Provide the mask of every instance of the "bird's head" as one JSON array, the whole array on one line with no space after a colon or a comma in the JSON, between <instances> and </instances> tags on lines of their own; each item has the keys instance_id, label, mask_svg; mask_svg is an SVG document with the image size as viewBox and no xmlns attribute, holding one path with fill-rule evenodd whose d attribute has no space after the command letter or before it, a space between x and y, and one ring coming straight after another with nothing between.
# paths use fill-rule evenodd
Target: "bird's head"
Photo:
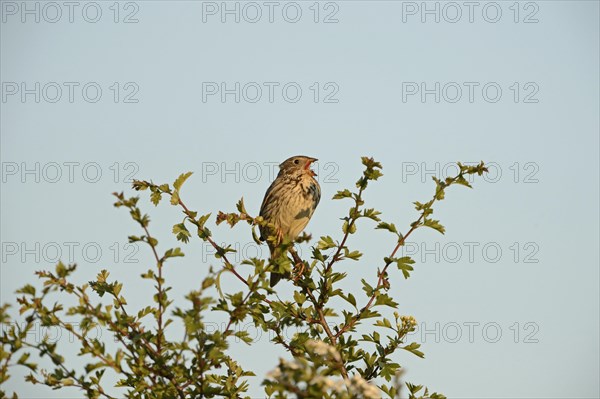
<instances>
[{"instance_id":1,"label":"bird's head","mask_svg":"<svg viewBox=\"0 0 600 399\"><path fill-rule=\"evenodd\" d=\"M297 174L307 173L311 176L316 176L316 173L310 168L313 162L318 160L315 158L304 156L294 156L289 158L279 165L281 172L291 174Z\"/></svg>"}]
</instances>

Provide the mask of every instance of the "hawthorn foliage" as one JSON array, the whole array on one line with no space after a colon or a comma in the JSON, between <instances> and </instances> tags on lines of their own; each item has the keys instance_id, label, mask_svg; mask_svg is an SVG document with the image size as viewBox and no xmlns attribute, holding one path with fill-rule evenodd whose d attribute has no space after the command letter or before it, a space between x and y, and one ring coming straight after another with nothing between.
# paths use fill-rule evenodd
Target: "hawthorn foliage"
<instances>
[{"instance_id":1,"label":"hawthorn foliage","mask_svg":"<svg viewBox=\"0 0 600 399\"><path fill-rule=\"evenodd\" d=\"M272 344L284 347L289 356L278 360L262 382L266 396L276 398L363 398L398 397L405 386L409 398L445 398L419 385L400 382L400 351L423 357L419 343L408 341L408 334L416 328L415 318L397 313L398 304L388 293L391 285L401 275L409 279L415 263L409 256L397 256L398 251L417 229L428 227L444 234L445 229L439 221L432 218L433 206L444 199L447 189L455 184L470 187L467 175L481 175L487 171L483 162L473 166L458 163L459 175L442 179L434 178L435 190L430 201L414 203L418 216L404 233L392 222L382 220L380 211L365 207L363 196L370 184L381 177L382 165L371 158L363 157L364 170L354 189L339 190L332 198L350 202L348 214L342 218L341 239L323 235L315 242L309 259L301 259L293 249L294 242L280 243L293 256L270 261L250 257L236 264L229 259L235 250L230 245L219 245L207 225L212 216L191 209L182 201L181 188L192 173L181 174L172 184L157 184L147 181L135 181L132 189L148 192L154 206L166 202L181 209L184 219L172 226L172 232L183 245L194 245L194 240L206 241L215 249L216 266L207 268L193 290L176 307L164 272L166 266L185 254L180 247L161 250L157 237L150 232L150 217L139 208L139 197L127 197L122 193L114 193L116 208L125 208L138 227L139 233L128 237L129 241L143 244L151 251L154 262L140 278L152 287L148 306L133 310L122 293L124 284L111 278L108 270L102 270L93 282L75 284L76 266L58 263L54 271L35 272L42 285L27 284L16 292L21 320L11 321L6 303L0 309L0 322L4 324L0 349L0 383L7 382L14 367L28 368L27 383L45 385L54 389L75 389L89 398L242 398L249 388L248 378L255 375L232 356L230 349L234 341L252 345L253 341L246 329L238 327L249 322L272 337ZM344 267L343 261L360 262L362 253L349 245L360 219L371 220L373 228L386 230L395 237L395 245L372 272L372 280L362 279L362 293L344 292L340 284L354 268ZM71 333L86 367L71 367L60 352L58 345L46 336L35 341L29 332L37 326L60 328ZM217 213L216 223L238 228L245 225L258 244L257 227L266 223L262 218L250 215L241 199L234 213ZM282 300L269 285L269 271L289 272L293 286L293 300ZM206 328L205 319L210 312L222 312L227 320L226 328L214 331ZM242 283L242 291L232 291L221 284L221 275L231 273ZM184 335L176 338L166 333L171 323L181 323ZM91 332L97 327L109 330L106 342ZM288 327L298 331L291 339L284 334ZM35 359L46 359L52 367L41 367ZM296 242L310 241L311 237L304 233ZM0 398L18 395L0 390ZM116 384L107 382L106 374L112 373ZM77 305L64 306L68 299Z\"/></svg>"}]
</instances>

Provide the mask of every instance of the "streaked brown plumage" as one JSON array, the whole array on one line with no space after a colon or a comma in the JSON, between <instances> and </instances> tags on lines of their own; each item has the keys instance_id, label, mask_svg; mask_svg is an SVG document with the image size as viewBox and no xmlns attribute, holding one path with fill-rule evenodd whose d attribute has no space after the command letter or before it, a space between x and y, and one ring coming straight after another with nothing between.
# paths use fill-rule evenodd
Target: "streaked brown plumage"
<instances>
[{"instance_id":1,"label":"streaked brown plumage","mask_svg":"<svg viewBox=\"0 0 600 399\"><path fill-rule=\"evenodd\" d=\"M280 170L278 175L266 192L261 208L260 214L266 222L274 225L276 232L267 226L260 226L261 239L266 241L269 236L277 237L276 243L268 242L272 260L282 255L277 250L277 245L286 240L293 241L305 228L313 214L319 202L321 193L319 184L315 178L316 174L309 168L317 159L305 156L295 156L288 159L279 165ZM273 286L282 278L282 274L272 272L269 285Z\"/></svg>"}]
</instances>

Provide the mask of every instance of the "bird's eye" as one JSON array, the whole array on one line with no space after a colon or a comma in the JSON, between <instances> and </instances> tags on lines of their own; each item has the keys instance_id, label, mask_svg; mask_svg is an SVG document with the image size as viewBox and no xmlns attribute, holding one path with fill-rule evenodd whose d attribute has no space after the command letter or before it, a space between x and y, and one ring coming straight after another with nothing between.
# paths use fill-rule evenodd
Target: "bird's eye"
<instances>
[{"instance_id":1,"label":"bird's eye","mask_svg":"<svg viewBox=\"0 0 600 399\"><path fill-rule=\"evenodd\" d=\"M299 160L297 159L295 159L294 162L294 164L299 164Z\"/></svg>"}]
</instances>

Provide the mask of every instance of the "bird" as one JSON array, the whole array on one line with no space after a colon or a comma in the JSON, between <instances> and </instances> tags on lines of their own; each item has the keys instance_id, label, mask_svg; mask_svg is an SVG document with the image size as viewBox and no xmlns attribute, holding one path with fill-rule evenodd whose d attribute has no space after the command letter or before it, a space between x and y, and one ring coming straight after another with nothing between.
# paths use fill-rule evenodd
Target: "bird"
<instances>
[{"instance_id":1,"label":"bird","mask_svg":"<svg viewBox=\"0 0 600 399\"><path fill-rule=\"evenodd\" d=\"M295 240L308 224L320 200L321 190L319 183L315 178L316 174L311 168L312 163L318 159L306 156L299 155L290 157L279 165L279 173L267 190L260 209L260 215L268 225L261 225L259 229L261 235L260 240L265 241L270 236L276 237L274 241L268 240L271 261L278 258L282 255L278 247L282 242ZM274 287L283 277L282 273L271 272L270 279L270 286Z\"/></svg>"}]
</instances>

